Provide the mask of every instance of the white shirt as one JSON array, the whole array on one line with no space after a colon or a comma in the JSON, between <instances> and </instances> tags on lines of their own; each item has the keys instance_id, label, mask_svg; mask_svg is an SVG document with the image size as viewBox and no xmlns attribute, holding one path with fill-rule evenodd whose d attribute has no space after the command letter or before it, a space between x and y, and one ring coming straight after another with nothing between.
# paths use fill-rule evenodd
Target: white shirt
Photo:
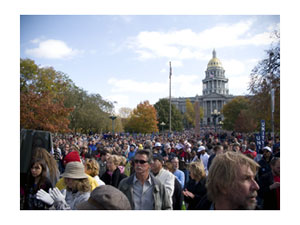
<instances>
[{"instance_id":1,"label":"white shirt","mask_svg":"<svg viewBox=\"0 0 300 225\"><path fill-rule=\"evenodd\" d=\"M207 166L208 162L209 156L205 151L205 154L201 155L200 158L203 163L206 174L207 176L208 172Z\"/></svg>"},{"instance_id":2,"label":"white shirt","mask_svg":"<svg viewBox=\"0 0 300 225\"><path fill-rule=\"evenodd\" d=\"M171 204L172 204L172 198L174 191L175 185L174 187L175 179L175 175L174 175L170 172L162 168L159 172L155 177L165 186L167 191L169 195Z\"/></svg>"},{"instance_id":3,"label":"white shirt","mask_svg":"<svg viewBox=\"0 0 300 225\"><path fill-rule=\"evenodd\" d=\"M106 184L100 179L98 175L94 177L93 177L97 182L99 186L104 185Z\"/></svg>"}]
</instances>

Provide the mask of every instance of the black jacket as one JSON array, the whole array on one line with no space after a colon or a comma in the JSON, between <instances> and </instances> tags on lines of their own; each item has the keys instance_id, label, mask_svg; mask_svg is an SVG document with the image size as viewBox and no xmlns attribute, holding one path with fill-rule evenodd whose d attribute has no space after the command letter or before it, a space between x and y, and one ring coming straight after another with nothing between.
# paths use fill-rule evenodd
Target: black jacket
<instances>
[{"instance_id":1,"label":"black jacket","mask_svg":"<svg viewBox=\"0 0 300 225\"><path fill-rule=\"evenodd\" d=\"M205 186L206 180L207 179L203 178L196 184L195 180L190 180L186 187L186 189L194 194L195 196L194 198L186 197L184 197L185 202L188 203L188 210L195 210L197 205L200 201L202 197L206 194L207 191Z\"/></svg>"},{"instance_id":2,"label":"black jacket","mask_svg":"<svg viewBox=\"0 0 300 225\"><path fill-rule=\"evenodd\" d=\"M259 197L263 200L263 209L268 210L277 210L277 202L276 189L270 190L269 186L273 184L274 182L274 178L272 172L269 172L262 175L259 182L260 190L259 188L258 193Z\"/></svg>"},{"instance_id":3,"label":"black jacket","mask_svg":"<svg viewBox=\"0 0 300 225\"><path fill-rule=\"evenodd\" d=\"M173 205L173 210L181 210L183 199L182 188L180 183L175 177L174 187L175 185L174 192L172 198L173 203L172 207Z\"/></svg>"},{"instance_id":4,"label":"black jacket","mask_svg":"<svg viewBox=\"0 0 300 225\"><path fill-rule=\"evenodd\" d=\"M121 173L119 169L118 167L113 173L111 177L108 173L108 170L106 170L106 172L101 176L101 180L107 185L111 185L117 188L118 188L118 186L121 180L127 177L127 176Z\"/></svg>"}]
</instances>

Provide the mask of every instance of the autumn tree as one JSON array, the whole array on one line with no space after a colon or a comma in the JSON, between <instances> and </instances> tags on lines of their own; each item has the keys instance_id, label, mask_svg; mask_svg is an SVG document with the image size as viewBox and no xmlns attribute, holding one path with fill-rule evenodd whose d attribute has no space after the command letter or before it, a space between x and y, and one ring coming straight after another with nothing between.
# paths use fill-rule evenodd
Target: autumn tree
<instances>
[{"instance_id":1,"label":"autumn tree","mask_svg":"<svg viewBox=\"0 0 300 225\"><path fill-rule=\"evenodd\" d=\"M41 68L35 64L33 60L27 59L21 59L20 64L20 122L21 128L45 130L53 132L64 132L68 131L69 120L68 118L69 114L73 109L64 107L64 92L69 88L71 81L65 74L56 71L51 67Z\"/></svg>"},{"instance_id":2,"label":"autumn tree","mask_svg":"<svg viewBox=\"0 0 300 225\"><path fill-rule=\"evenodd\" d=\"M185 126L186 124L187 128L190 128L195 126L195 112L194 107L190 100L188 98L186 101L186 112L184 114Z\"/></svg>"},{"instance_id":3,"label":"autumn tree","mask_svg":"<svg viewBox=\"0 0 300 225\"><path fill-rule=\"evenodd\" d=\"M164 129L168 129L169 127L169 108L170 110L169 100L167 99L161 99L156 103L155 102L154 106L157 112L157 117L160 130L162 130L163 127L160 125L163 121L166 125L165 124ZM171 126L172 131L182 131L183 129L183 119L182 115L175 105L171 104Z\"/></svg>"},{"instance_id":4,"label":"autumn tree","mask_svg":"<svg viewBox=\"0 0 300 225\"><path fill-rule=\"evenodd\" d=\"M125 127L125 131L130 132L144 133L145 134L147 133L158 132L157 124L158 124L155 108L148 102L150 101L145 101L137 105L137 108L134 109L129 118L129 120Z\"/></svg>"},{"instance_id":5,"label":"autumn tree","mask_svg":"<svg viewBox=\"0 0 300 225\"><path fill-rule=\"evenodd\" d=\"M254 95L251 99L251 106L253 110L256 121L265 120L266 124L266 129L271 131L271 94L270 96L271 89L275 89L275 102L274 119L274 123L275 131L280 131L280 31L274 31L272 35L274 39L274 41L269 50L265 50L266 54L265 58L260 61L253 69L250 75L251 80L249 86L249 92Z\"/></svg>"}]
</instances>

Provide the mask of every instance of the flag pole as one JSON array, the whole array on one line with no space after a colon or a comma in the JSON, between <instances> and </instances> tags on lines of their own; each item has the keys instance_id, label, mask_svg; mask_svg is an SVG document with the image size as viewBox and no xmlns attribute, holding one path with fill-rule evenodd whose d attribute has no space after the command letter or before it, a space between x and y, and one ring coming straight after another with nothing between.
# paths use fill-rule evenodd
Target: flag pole
<instances>
[{"instance_id":1,"label":"flag pole","mask_svg":"<svg viewBox=\"0 0 300 225\"><path fill-rule=\"evenodd\" d=\"M171 131L171 76L172 74L171 61L169 63L170 67L169 82L169 131L171 134L172 129Z\"/></svg>"}]
</instances>

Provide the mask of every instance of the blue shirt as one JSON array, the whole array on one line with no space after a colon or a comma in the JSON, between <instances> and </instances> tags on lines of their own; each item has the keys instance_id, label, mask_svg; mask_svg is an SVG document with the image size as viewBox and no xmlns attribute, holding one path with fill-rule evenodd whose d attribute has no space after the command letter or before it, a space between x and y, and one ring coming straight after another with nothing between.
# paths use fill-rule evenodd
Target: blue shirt
<instances>
[{"instance_id":1,"label":"blue shirt","mask_svg":"<svg viewBox=\"0 0 300 225\"><path fill-rule=\"evenodd\" d=\"M132 151L134 152L129 151L128 156L128 161L129 161L135 156L136 150Z\"/></svg>"},{"instance_id":2,"label":"blue shirt","mask_svg":"<svg viewBox=\"0 0 300 225\"><path fill-rule=\"evenodd\" d=\"M177 178L180 183L182 188L184 188L185 180L185 175L182 171L177 169L174 173L175 177Z\"/></svg>"}]
</instances>

